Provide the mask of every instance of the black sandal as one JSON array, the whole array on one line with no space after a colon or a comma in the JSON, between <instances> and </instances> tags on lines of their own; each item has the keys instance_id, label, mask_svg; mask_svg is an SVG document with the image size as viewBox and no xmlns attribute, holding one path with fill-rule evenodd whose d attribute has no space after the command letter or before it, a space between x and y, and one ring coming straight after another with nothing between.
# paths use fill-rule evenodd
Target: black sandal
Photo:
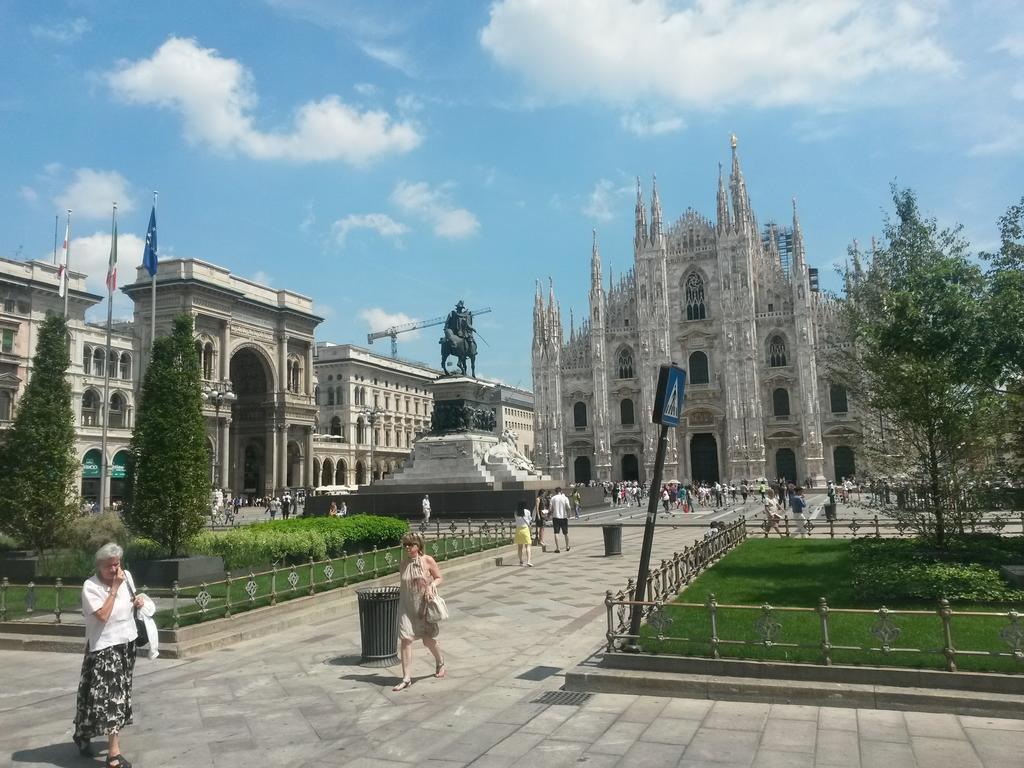
<instances>
[{"instance_id":1,"label":"black sandal","mask_svg":"<svg viewBox=\"0 0 1024 768\"><path fill-rule=\"evenodd\" d=\"M107 768L132 768L131 763L121 754L111 756L107 756L106 763Z\"/></svg>"}]
</instances>

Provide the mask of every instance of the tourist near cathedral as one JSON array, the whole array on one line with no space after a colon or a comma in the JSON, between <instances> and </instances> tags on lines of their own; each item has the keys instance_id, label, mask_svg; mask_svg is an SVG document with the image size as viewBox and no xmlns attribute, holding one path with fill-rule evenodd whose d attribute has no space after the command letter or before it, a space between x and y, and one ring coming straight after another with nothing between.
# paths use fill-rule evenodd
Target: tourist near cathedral
<instances>
[{"instance_id":1,"label":"tourist near cathedral","mask_svg":"<svg viewBox=\"0 0 1024 768\"><path fill-rule=\"evenodd\" d=\"M571 482L651 480L658 427L650 421L658 366L672 359L687 370L684 418L671 434L664 477L697 482L783 477L800 484L810 479L815 485L855 474L861 427L844 387L830 378L826 359L837 342L838 300L818 290L817 270L808 265L795 199L791 226L759 225L743 175L735 136L731 137L731 169L727 183L719 165L716 217L712 220L689 208L672 224L664 220L655 178L647 208L638 179L632 267L622 276L604 275L596 230L591 253L589 304L586 318L577 326L571 313L567 334L553 284L545 297L539 281L534 303L532 356L538 466Z\"/></svg>"}]
</instances>

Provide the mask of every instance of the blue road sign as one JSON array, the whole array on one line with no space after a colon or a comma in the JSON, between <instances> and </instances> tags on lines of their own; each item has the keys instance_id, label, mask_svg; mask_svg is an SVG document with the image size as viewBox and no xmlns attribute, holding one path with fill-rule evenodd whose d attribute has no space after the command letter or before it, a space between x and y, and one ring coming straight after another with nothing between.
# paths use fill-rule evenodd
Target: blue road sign
<instances>
[{"instance_id":1,"label":"blue road sign","mask_svg":"<svg viewBox=\"0 0 1024 768\"><path fill-rule=\"evenodd\" d=\"M673 364L661 366L658 381L654 407L653 422L670 427L677 427L682 413L685 388L686 374L685 370Z\"/></svg>"}]
</instances>

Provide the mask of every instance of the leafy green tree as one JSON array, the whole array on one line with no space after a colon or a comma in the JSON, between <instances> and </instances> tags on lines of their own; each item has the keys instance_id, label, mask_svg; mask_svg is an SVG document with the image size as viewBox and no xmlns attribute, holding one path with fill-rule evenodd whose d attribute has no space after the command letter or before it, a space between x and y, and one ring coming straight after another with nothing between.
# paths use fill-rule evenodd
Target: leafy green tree
<instances>
[{"instance_id":1,"label":"leafy green tree","mask_svg":"<svg viewBox=\"0 0 1024 768\"><path fill-rule=\"evenodd\" d=\"M38 553L63 542L72 522L79 512L75 483L77 467L71 386L66 374L69 363L67 322L62 316L50 315L41 323L31 375L18 405L12 428L0 456L0 474L3 478L3 491L0 495L0 529Z\"/></svg>"},{"instance_id":2,"label":"leafy green tree","mask_svg":"<svg viewBox=\"0 0 1024 768\"><path fill-rule=\"evenodd\" d=\"M183 554L190 540L203 529L209 501L208 455L202 406L199 361L194 345L192 317L184 316L175 319L172 335L154 341L151 361L144 378L136 423L129 450L125 519L130 529L137 534L155 540L173 557Z\"/></svg>"},{"instance_id":3,"label":"leafy green tree","mask_svg":"<svg viewBox=\"0 0 1024 768\"><path fill-rule=\"evenodd\" d=\"M868 410L888 426L885 446L890 472L903 468L924 493L924 512L908 521L944 546L952 524L962 527L963 515L960 502L964 485L979 457L987 455L999 408L993 381L997 374L990 325L988 281L978 264L971 260L959 227L943 229L920 213L914 192L893 187L895 217L885 221L883 245L872 253L865 272L847 275L848 299L842 313L853 344L833 365Z\"/></svg>"}]
</instances>

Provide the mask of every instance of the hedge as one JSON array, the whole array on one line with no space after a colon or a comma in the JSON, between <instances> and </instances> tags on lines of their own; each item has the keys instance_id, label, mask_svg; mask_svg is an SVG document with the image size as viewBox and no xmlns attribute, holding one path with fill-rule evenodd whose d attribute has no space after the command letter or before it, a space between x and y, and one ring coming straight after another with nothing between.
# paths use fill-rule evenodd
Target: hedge
<instances>
[{"instance_id":1,"label":"hedge","mask_svg":"<svg viewBox=\"0 0 1024 768\"><path fill-rule=\"evenodd\" d=\"M295 562L324 559L358 551L394 546L409 529L408 524L395 518L363 515L340 518L305 518L257 523L222 532L203 532L193 540L188 550L194 554L217 556L223 558L226 569L233 570L285 560Z\"/></svg>"}]
</instances>

